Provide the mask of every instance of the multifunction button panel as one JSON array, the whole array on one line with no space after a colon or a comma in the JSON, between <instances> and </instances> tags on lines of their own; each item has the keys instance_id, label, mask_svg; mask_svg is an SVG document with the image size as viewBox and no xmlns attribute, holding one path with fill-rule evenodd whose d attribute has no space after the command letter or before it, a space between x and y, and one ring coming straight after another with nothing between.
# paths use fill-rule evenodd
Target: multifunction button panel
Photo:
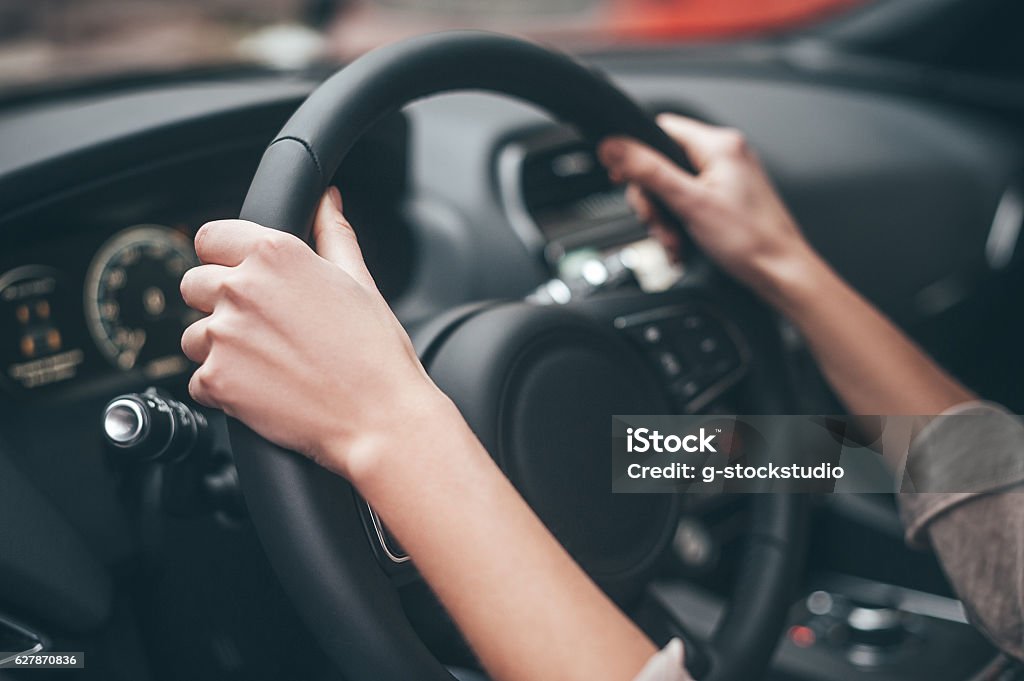
<instances>
[{"instance_id":1,"label":"multifunction button panel","mask_svg":"<svg viewBox=\"0 0 1024 681\"><path fill-rule=\"evenodd\" d=\"M615 320L615 325L640 346L663 378L678 408L691 412L701 409L743 378L749 365L749 349L736 329L728 322L705 306L691 306L663 308Z\"/></svg>"}]
</instances>

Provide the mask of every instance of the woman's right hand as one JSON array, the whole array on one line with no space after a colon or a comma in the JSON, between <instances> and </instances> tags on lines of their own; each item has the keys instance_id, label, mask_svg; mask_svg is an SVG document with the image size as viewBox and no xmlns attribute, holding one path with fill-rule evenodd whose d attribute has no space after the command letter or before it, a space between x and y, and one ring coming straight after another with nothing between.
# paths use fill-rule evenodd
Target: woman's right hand
<instances>
[{"instance_id":1,"label":"woman's right hand","mask_svg":"<svg viewBox=\"0 0 1024 681\"><path fill-rule=\"evenodd\" d=\"M604 140L599 149L599 155L613 181L628 183L627 196L641 218L650 223L655 234L670 248L678 247L678 238L661 223L649 197L654 196L683 220L695 242L724 269L740 280L770 297L784 280L802 269L814 254L765 172L758 158L739 131L712 126L676 115L665 114L658 117L659 124L685 151L698 172L695 176L682 169L660 153L632 139L615 137Z\"/></svg>"},{"instance_id":2,"label":"woman's right hand","mask_svg":"<svg viewBox=\"0 0 1024 681\"><path fill-rule=\"evenodd\" d=\"M653 223L653 231L670 241L673 234L657 224L659 217L649 198L655 196L682 219L697 245L724 269L749 286L784 315L799 329L830 383L852 414L939 414L953 405L974 399L973 394L938 367L875 308L852 289L809 245L757 159L739 132L672 115L662 115L658 122L684 149L698 171L696 175L684 171L661 154L633 140L609 137L598 149L613 181L629 183L628 195L641 217Z\"/></svg>"}]
</instances>

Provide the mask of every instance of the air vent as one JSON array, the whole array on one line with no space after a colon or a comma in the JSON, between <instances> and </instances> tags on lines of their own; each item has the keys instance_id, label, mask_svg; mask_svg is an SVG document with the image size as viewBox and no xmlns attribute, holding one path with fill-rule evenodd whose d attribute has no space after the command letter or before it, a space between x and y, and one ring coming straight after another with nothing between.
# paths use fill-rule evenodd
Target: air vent
<instances>
[{"instance_id":1,"label":"air vent","mask_svg":"<svg viewBox=\"0 0 1024 681\"><path fill-rule=\"evenodd\" d=\"M529 248L541 250L551 262L572 250L584 247L602 249L645 238L646 232L625 199L624 189L611 183L592 146L565 129L549 129L509 144L499 157L499 172L502 195L510 220Z\"/></svg>"}]
</instances>

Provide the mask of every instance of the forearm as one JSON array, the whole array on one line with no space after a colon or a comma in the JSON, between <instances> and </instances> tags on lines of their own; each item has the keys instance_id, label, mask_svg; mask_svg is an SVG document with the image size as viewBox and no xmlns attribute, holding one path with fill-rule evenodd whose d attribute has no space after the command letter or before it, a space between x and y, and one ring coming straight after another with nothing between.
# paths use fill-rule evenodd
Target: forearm
<instances>
[{"instance_id":1,"label":"forearm","mask_svg":"<svg viewBox=\"0 0 1024 681\"><path fill-rule=\"evenodd\" d=\"M972 393L952 378L879 311L856 292L809 247L803 247L786 265L774 265L771 273L766 276L767 297L802 333L828 381L852 414L906 415L936 415L954 405L974 398Z\"/></svg>"},{"instance_id":2,"label":"forearm","mask_svg":"<svg viewBox=\"0 0 1024 681\"><path fill-rule=\"evenodd\" d=\"M1024 657L1020 634L1024 626L1024 596L1021 589L1020 532L1024 519L1018 500L1024 473L1019 454L1023 430L1017 418L989 406L981 405L971 408L971 415L949 416L931 427L924 443L915 439L919 428L931 418L905 419L902 425L889 424L895 430L892 464L899 469L912 441L910 472L906 479L916 489L930 494L899 494L904 520L918 540L926 529L932 546L959 596L968 604L973 622L1002 650L1018 658ZM783 268L769 295L773 302L801 331L832 386L853 414L907 415L933 417L977 398L934 363L925 353L815 255L788 270ZM914 456L919 475L914 475Z\"/></svg>"},{"instance_id":3,"label":"forearm","mask_svg":"<svg viewBox=\"0 0 1024 681\"><path fill-rule=\"evenodd\" d=\"M484 450L449 401L443 398L413 436L388 443L383 451L363 463L362 469L351 473L358 488L411 555L417 567L444 604L492 677L499 681L586 680L629 681L655 651L653 644L589 579L536 517Z\"/></svg>"}]
</instances>

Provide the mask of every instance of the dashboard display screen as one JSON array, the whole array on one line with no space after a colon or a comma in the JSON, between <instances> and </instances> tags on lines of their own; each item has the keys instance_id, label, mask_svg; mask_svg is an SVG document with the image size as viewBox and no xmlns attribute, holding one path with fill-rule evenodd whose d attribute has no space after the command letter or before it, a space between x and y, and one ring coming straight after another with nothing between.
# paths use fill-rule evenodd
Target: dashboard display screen
<instances>
[{"instance_id":1,"label":"dashboard display screen","mask_svg":"<svg viewBox=\"0 0 1024 681\"><path fill-rule=\"evenodd\" d=\"M82 329L65 323L70 316L68 308L68 285L58 270L44 266L27 265L9 271L0 277L0 332L2 336L2 354L8 380L24 388L35 388L76 377L84 358Z\"/></svg>"},{"instance_id":2,"label":"dashboard display screen","mask_svg":"<svg viewBox=\"0 0 1024 681\"><path fill-rule=\"evenodd\" d=\"M71 236L4 255L0 286L0 385L10 392L46 393L85 380L115 377L152 380L186 371L190 365L179 349L182 331L198 317L181 300L179 286L183 273L197 264L190 233L158 225L139 225L116 231Z\"/></svg>"}]
</instances>

